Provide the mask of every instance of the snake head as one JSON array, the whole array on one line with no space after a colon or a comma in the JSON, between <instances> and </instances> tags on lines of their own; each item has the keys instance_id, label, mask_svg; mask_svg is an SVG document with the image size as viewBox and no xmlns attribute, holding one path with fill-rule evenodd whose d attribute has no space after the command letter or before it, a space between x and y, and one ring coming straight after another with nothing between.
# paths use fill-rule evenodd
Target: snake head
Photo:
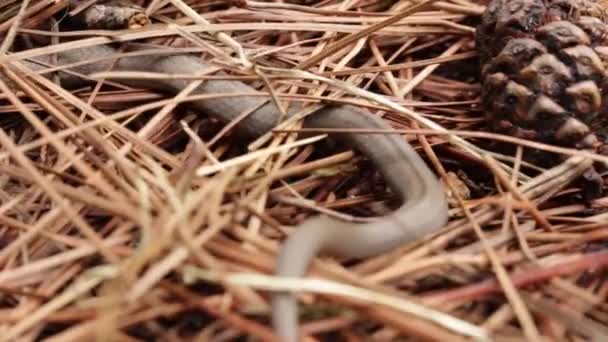
<instances>
[{"instance_id":1,"label":"snake head","mask_svg":"<svg viewBox=\"0 0 608 342\"><path fill-rule=\"evenodd\" d=\"M589 36L580 28L568 21L556 21L545 25L538 30L536 37L539 41L556 50L577 45L587 45L591 43Z\"/></svg>"},{"instance_id":2,"label":"snake head","mask_svg":"<svg viewBox=\"0 0 608 342\"><path fill-rule=\"evenodd\" d=\"M566 81L572 80L573 76L569 68L552 54L544 54L537 57L525 68L520 71L520 78L524 81L523 83L530 86L535 90L551 96L558 95L561 90L561 86L565 80Z\"/></svg>"}]
</instances>

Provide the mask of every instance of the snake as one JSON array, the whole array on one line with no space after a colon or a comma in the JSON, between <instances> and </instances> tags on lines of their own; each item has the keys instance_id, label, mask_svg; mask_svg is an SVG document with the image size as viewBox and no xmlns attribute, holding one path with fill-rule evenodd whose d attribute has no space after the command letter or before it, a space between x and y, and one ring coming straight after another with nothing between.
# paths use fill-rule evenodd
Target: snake
<instances>
[{"instance_id":1,"label":"snake","mask_svg":"<svg viewBox=\"0 0 608 342\"><path fill-rule=\"evenodd\" d=\"M304 277L313 259L321 252L341 258L358 259L380 254L439 230L445 225L448 219L448 206L445 192L438 179L414 148L400 134L378 134L341 131L328 134L331 138L357 151L370 160L384 178L385 182L401 201L401 206L388 215L368 223L347 222L324 216L314 216L303 221L287 238L278 254L275 272L277 276L294 277ZM92 63L69 68L69 70L87 75L108 70L152 72L170 74L201 74L211 67L199 58L189 54L161 55L150 55L135 57L122 57L111 65L111 56L118 52L115 48L105 45L99 45L85 48L69 49L56 53L57 65L64 65L92 59L109 58L102 62ZM226 123L238 118L246 111L252 112L233 127L235 135L244 139L254 139L273 130L280 117L280 112L272 101L264 97L244 96L206 99L189 102L190 107ZM382 118L371 113L368 109L353 105L327 105L304 119L303 128L369 129L390 130L391 126ZM293 293L280 291L272 294L272 325L280 340L290 342L298 340L298 305ZM241 81L231 80L211 79L203 82L190 94L245 93L256 90ZM123 84L154 89L175 95L184 89L192 81L181 79L122 79ZM82 83L83 79L61 71L62 84L73 86ZM135 50L143 48L135 44L124 44L123 51ZM44 68L39 64L24 61L27 66L35 70ZM302 107L295 105L289 110L288 115L296 113ZM36 58L43 62L51 62L44 56Z\"/></svg>"}]
</instances>

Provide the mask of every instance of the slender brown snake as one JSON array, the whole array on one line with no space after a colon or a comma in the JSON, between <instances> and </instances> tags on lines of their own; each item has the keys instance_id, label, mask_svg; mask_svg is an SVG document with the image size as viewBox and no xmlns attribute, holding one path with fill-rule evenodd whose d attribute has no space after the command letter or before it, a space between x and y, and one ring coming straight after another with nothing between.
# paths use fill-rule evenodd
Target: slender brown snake
<instances>
[{"instance_id":1,"label":"slender brown snake","mask_svg":"<svg viewBox=\"0 0 608 342\"><path fill-rule=\"evenodd\" d=\"M443 227L447 220L447 202L444 191L437 179L414 149L399 135L340 133L332 136L357 150L372 161L384 177L387 183L403 202L402 206L393 213L375 222L366 224L355 224L320 216L308 219L287 239L278 258L276 274L281 276L302 277L311 261L319 251L346 258L361 258L382 253L436 231ZM192 107L225 122L229 122L250 109L258 108L234 127L236 132L245 138L256 138L273 129L279 116L279 112L273 103L266 98L244 96L236 98L219 98L190 102ZM368 128L387 129L391 128L384 120L363 109L348 105L323 108L305 119L305 128ZM113 70L153 72L171 74L198 74L210 67L196 57L188 55L170 55L122 58L114 66ZM276 293L273 297L273 325L282 341L297 341L298 313L296 299L289 293ZM113 55L117 51L107 46L97 46L88 48L64 51L58 54L59 65ZM247 93L254 89L239 81L227 80L208 80L191 93ZM188 80L156 79L154 80L121 80L126 84L156 89L176 94L189 84ZM71 69L85 75L108 70L109 62L88 64ZM74 76L62 74L65 84L82 82ZM42 69L37 64L27 63L33 69Z\"/></svg>"}]
</instances>

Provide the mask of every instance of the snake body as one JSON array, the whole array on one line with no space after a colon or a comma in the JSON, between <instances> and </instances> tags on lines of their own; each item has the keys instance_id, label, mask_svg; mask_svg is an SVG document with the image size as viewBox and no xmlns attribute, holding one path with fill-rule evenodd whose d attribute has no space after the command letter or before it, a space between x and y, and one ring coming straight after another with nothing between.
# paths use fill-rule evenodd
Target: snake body
<instances>
[{"instance_id":1,"label":"snake body","mask_svg":"<svg viewBox=\"0 0 608 342\"><path fill-rule=\"evenodd\" d=\"M284 244L277 261L276 274L283 276L300 277L304 275L311 260L321 251L347 258L361 258L385 252L400 245L436 231L446 223L448 206L444 191L437 179L414 149L399 135L336 133L333 137L357 150L372 161L384 177L387 183L403 202L402 206L392 214L373 223L355 224L322 217L314 217L303 222ZM259 97L242 96L237 98L219 98L190 102L191 107L225 122L229 122L252 108L257 108L235 126L235 133L249 139L258 137L273 129L279 117L279 112L272 102ZM364 109L348 105L326 107L305 118L304 126L310 128L356 128L391 129L385 121ZM126 57L118 60L111 69L174 74L200 74L211 67L198 58L184 54L164 56ZM282 341L291 342L297 340L297 303L290 293L278 293L273 296L273 325ZM58 52L58 64L62 65L115 54L116 50L106 45ZM208 80L195 89L191 94L218 93L249 93L254 89L239 81L227 80ZM121 80L129 85L156 89L175 94L184 89L191 81L175 79L137 80ZM108 70L111 62L101 62L77 67L70 69L85 75ZM67 84L83 83L80 79L62 72L62 81ZM40 65L27 63L34 69L40 69ZM292 114L299 108L295 108L288 114Z\"/></svg>"},{"instance_id":2,"label":"snake body","mask_svg":"<svg viewBox=\"0 0 608 342\"><path fill-rule=\"evenodd\" d=\"M413 148L401 137L397 135L358 134L344 133L336 137L369 158L383 175L386 182L397 194L403 202L402 206L393 213L374 223L362 224L354 224L320 216L314 217L304 221L285 243L278 259L276 273L283 276L300 277L304 275L310 262L319 251L346 258L362 258L386 252L406 242L413 241L442 227L447 221L447 203L445 195L436 178ZM380 118L366 111L351 108L347 111L337 111L330 114L316 113L305 123L313 127L336 128L367 128L390 129L389 125ZM273 324L282 341L297 341L297 307L293 295L278 292L273 299Z\"/></svg>"}]
</instances>

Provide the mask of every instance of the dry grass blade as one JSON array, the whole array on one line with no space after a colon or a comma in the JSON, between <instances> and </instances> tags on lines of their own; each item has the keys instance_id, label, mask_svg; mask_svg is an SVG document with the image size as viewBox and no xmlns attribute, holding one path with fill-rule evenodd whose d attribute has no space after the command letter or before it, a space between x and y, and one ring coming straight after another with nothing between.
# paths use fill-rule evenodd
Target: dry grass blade
<instances>
[{"instance_id":1,"label":"dry grass blade","mask_svg":"<svg viewBox=\"0 0 608 342\"><path fill-rule=\"evenodd\" d=\"M327 281L311 279L306 280L263 276L256 274L224 274L206 271L193 267L185 266L182 271L185 283L192 283L200 279L234 285L249 286L266 290L311 291L327 294L343 295L363 301L375 304L388 306L403 312L412 313L455 331L460 334L482 341L490 341L489 336L482 330L473 325L437 311L430 310L415 303L367 290L346 285Z\"/></svg>"},{"instance_id":2,"label":"dry grass blade","mask_svg":"<svg viewBox=\"0 0 608 342\"><path fill-rule=\"evenodd\" d=\"M326 57L346 47L350 44L379 30L382 28L389 26L410 15L425 8L437 0L426 0L407 8L401 12L389 18L384 21L371 26L359 32L350 35L342 39L331 45L321 53L314 55L300 64L297 68L301 69L306 69L317 63Z\"/></svg>"}]
</instances>

